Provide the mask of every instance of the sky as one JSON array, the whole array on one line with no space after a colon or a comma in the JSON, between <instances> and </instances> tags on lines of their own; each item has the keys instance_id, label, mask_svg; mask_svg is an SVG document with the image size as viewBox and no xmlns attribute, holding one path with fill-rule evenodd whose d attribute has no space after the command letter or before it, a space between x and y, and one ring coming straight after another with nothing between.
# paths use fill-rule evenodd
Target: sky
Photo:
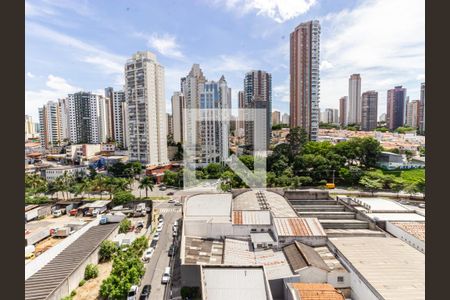
<instances>
[{"instance_id":1,"label":"sky","mask_svg":"<svg viewBox=\"0 0 450 300\"><path fill-rule=\"evenodd\" d=\"M386 111L386 91L398 85L406 87L410 100L419 99L420 83L425 81L425 0L163 0L122 0L25 0L25 113L33 117L34 122L38 122L38 108L48 101L64 97L68 94L83 90L104 95L104 87L113 86L117 91L123 88L123 68L126 61L134 52L147 50L156 54L158 60L165 68L165 95L167 112L171 112L170 96L180 88L180 78L186 76L194 63L199 63L207 80L218 80L223 74L232 90L233 106L237 107L237 92L243 88L243 79L246 72L256 69L264 70L272 74L272 108L289 114L289 35L299 23L315 19L320 21L321 29L320 108L339 108L339 97L348 95L348 77L355 72L362 75L362 92L375 89L379 94L378 116Z\"/></svg>"}]
</instances>

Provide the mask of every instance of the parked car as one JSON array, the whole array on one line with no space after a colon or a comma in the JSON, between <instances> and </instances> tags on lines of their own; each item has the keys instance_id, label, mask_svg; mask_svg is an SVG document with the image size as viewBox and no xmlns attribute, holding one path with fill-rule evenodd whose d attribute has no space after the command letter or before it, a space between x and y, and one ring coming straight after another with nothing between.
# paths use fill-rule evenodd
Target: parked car
<instances>
[{"instance_id":1,"label":"parked car","mask_svg":"<svg viewBox=\"0 0 450 300\"><path fill-rule=\"evenodd\" d=\"M170 280L170 267L166 267L164 272L162 276L161 283L163 284L167 284Z\"/></svg>"},{"instance_id":2,"label":"parked car","mask_svg":"<svg viewBox=\"0 0 450 300\"><path fill-rule=\"evenodd\" d=\"M151 247L149 248L146 250L145 250L143 258L143 260L147 262L148 261L150 260L154 252L154 248Z\"/></svg>"},{"instance_id":3,"label":"parked car","mask_svg":"<svg viewBox=\"0 0 450 300\"><path fill-rule=\"evenodd\" d=\"M181 203L177 201L177 202L174 203L175 206L182 206L182 203Z\"/></svg>"},{"instance_id":4,"label":"parked car","mask_svg":"<svg viewBox=\"0 0 450 300\"><path fill-rule=\"evenodd\" d=\"M136 224L136 228L143 228L144 226L144 222L142 221L138 221Z\"/></svg>"},{"instance_id":5,"label":"parked car","mask_svg":"<svg viewBox=\"0 0 450 300\"><path fill-rule=\"evenodd\" d=\"M168 188L164 186L161 186L160 185L159 190L164 191Z\"/></svg>"},{"instance_id":6,"label":"parked car","mask_svg":"<svg viewBox=\"0 0 450 300\"><path fill-rule=\"evenodd\" d=\"M128 293L127 300L136 300L137 298L138 293L138 289L139 289L137 285L132 285Z\"/></svg>"},{"instance_id":7,"label":"parked car","mask_svg":"<svg viewBox=\"0 0 450 300\"><path fill-rule=\"evenodd\" d=\"M176 230L174 230L172 235L173 237L177 237L178 235L178 231Z\"/></svg>"},{"instance_id":8,"label":"parked car","mask_svg":"<svg viewBox=\"0 0 450 300\"><path fill-rule=\"evenodd\" d=\"M161 222L157 227L156 233L157 232L158 233L162 231L163 227L163 225Z\"/></svg>"},{"instance_id":9,"label":"parked car","mask_svg":"<svg viewBox=\"0 0 450 300\"><path fill-rule=\"evenodd\" d=\"M63 212L60 208L59 210L54 210L52 214L54 218L55 217L59 217L62 216Z\"/></svg>"},{"instance_id":10,"label":"parked car","mask_svg":"<svg viewBox=\"0 0 450 300\"><path fill-rule=\"evenodd\" d=\"M153 241L154 240L158 241L160 236L160 233L158 232L156 232L153 237Z\"/></svg>"},{"instance_id":11,"label":"parked car","mask_svg":"<svg viewBox=\"0 0 450 300\"><path fill-rule=\"evenodd\" d=\"M148 299L151 292L151 285L144 285L139 300L146 300Z\"/></svg>"},{"instance_id":12,"label":"parked car","mask_svg":"<svg viewBox=\"0 0 450 300\"><path fill-rule=\"evenodd\" d=\"M425 204L423 203L421 204L419 204L419 208L425 208Z\"/></svg>"},{"instance_id":13,"label":"parked car","mask_svg":"<svg viewBox=\"0 0 450 300\"><path fill-rule=\"evenodd\" d=\"M168 202L169 203L175 203L175 201L172 197Z\"/></svg>"},{"instance_id":14,"label":"parked car","mask_svg":"<svg viewBox=\"0 0 450 300\"><path fill-rule=\"evenodd\" d=\"M158 241L156 240L152 240L150 244L151 249L152 248L156 248L157 244Z\"/></svg>"},{"instance_id":15,"label":"parked car","mask_svg":"<svg viewBox=\"0 0 450 300\"><path fill-rule=\"evenodd\" d=\"M164 220L164 218L162 214L160 214L158 218L158 221L160 221Z\"/></svg>"},{"instance_id":16,"label":"parked car","mask_svg":"<svg viewBox=\"0 0 450 300\"><path fill-rule=\"evenodd\" d=\"M167 195L172 196L170 195L174 195L174 192L168 192Z\"/></svg>"},{"instance_id":17,"label":"parked car","mask_svg":"<svg viewBox=\"0 0 450 300\"><path fill-rule=\"evenodd\" d=\"M176 246L173 244L172 244L169 249L168 252L168 256L170 256L170 257L175 255L176 251Z\"/></svg>"}]
</instances>

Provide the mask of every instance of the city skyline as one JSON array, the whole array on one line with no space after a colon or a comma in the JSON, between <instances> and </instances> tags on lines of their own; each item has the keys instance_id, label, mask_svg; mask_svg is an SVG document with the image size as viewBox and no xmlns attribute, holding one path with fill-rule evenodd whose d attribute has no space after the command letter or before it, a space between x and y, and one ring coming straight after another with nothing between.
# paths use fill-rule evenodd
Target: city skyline
<instances>
[{"instance_id":1,"label":"city skyline","mask_svg":"<svg viewBox=\"0 0 450 300\"><path fill-rule=\"evenodd\" d=\"M379 92L379 113L386 111L386 91L396 85L402 85L407 88L410 99L420 99L420 82L424 81L424 2L419 0L416 6L408 3L413 9L392 20L388 25L405 31L400 36L379 29L374 14L381 13L391 14L393 10L401 8L406 2L398 1L391 3L384 1L359 2L353 1L317 1L304 12L282 6L254 8L250 3L240 12L228 1L218 1L214 4L208 4L202 1L181 4L175 7L171 4L165 6L153 5L152 10L159 14L170 13L177 18L186 6L194 7L193 15L197 17L197 26L182 28L157 18L142 18L142 11L149 11L149 4L123 4L111 8L100 2L83 5L76 11L69 5L37 1L26 1L26 113L37 119L37 108L50 100L54 101L71 93L86 91L102 94L105 87L112 86L116 90L121 90L123 65L130 54L139 51L148 50L155 53L166 68L166 111L171 112L170 96L179 89L179 80L193 63L200 63L212 78L217 78L224 74L232 90L233 107L237 107L237 92L242 84L242 75L253 69L263 69L273 75L273 109L284 113L289 112L289 34L299 23L316 18L321 22L321 88L320 107L338 108L337 99L347 94L347 77L353 73L359 73L363 77L362 90L375 90ZM217 20L213 20L208 29L201 25L201 16L210 13L218 14ZM345 38L350 36L360 42L350 53L342 51L347 48ZM123 16L118 25L106 23L107 18ZM205 38L212 41L198 48L198 40ZM381 40L372 40L382 32L389 34ZM154 28L153 32L141 33L138 28ZM372 39L357 34L363 29L372 34L366 34ZM236 26L244 27L244 30L234 30ZM371 15L374 22L366 22ZM47 61L58 61L54 65ZM366 57L370 50L371 58Z\"/></svg>"}]
</instances>

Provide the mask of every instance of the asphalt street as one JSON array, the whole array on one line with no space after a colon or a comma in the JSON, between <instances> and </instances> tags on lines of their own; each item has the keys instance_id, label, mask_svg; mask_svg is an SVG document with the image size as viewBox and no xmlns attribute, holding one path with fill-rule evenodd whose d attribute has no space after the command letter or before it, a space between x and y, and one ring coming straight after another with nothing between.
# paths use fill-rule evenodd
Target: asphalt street
<instances>
[{"instance_id":1,"label":"asphalt street","mask_svg":"<svg viewBox=\"0 0 450 300\"><path fill-rule=\"evenodd\" d=\"M145 266L146 271L141 281L140 291L145 284L149 284L153 287L149 299L164 299L166 285L160 283L165 268L169 266L170 258L168 255L168 250L173 241L172 234L172 227L175 220L181 218L181 206L175 206L166 202L156 202L155 200L154 209L158 209L164 217L164 223L162 231L161 231L159 240L154 253L149 263L148 262ZM150 236L150 242L152 237Z\"/></svg>"}]
</instances>

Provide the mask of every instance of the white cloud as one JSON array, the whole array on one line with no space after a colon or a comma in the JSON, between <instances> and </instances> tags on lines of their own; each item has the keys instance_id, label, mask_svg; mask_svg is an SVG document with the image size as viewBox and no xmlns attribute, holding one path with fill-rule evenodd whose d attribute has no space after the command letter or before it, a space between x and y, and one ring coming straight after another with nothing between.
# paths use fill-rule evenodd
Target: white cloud
<instances>
[{"instance_id":1,"label":"white cloud","mask_svg":"<svg viewBox=\"0 0 450 300\"><path fill-rule=\"evenodd\" d=\"M223 72L223 73L232 72L239 72L244 73L258 68L259 64L260 63L242 54L235 54L231 55L227 54L222 54L212 60L206 62L204 69L208 72L214 72L218 73ZM242 78L244 75L242 73Z\"/></svg>"},{"instance_id":2,"label":"white cloud","mask_svg":"<svg viewBox=\"0 0 450 300\"><path fill-rule=\"evenodd\" d=\"M36 23L28 21L26 25L26 33L32 36L41 38L62 46L67 47L67 51L75 52L75 58L82 62L88 63L97 66L99 70L107 74L123 73L123 66L125 63L127 58L122 56L117 55L101 49L93 44L88 43L64 34L58 32Z\"/></svg>"},{"instance_id":3,"label":"white cloud","mask_svg":"<svg viewBox=\"0 0 450 300\"><path fill-rule=\"evenodd\" d=\"M424 81L425 79L425 74L420 74L418 75L417 75L416 79L420 81Z\"/></svg>"},{"instance_id":4,"label":"white cloud","mask_svg":"<svg viewBox=\"0 0 450 300\"><path fill-rule=\"evenodd\" d=\"M330 62L323 60L325 61L322 61L320 65L320 69L321 71L333 68L334 67L333 64L330 63Z\"/></svg>"},{"instance_id":5,"label":"white cloud","mask_svg":"<svg viewBox=\"0 0 450 300\"><path fill-rule=\"evenodd\" d=\"M57 13L54 10L48 7L45 7L41 5L37 6L36 6L28 1L25 1L25 15L26 17L37 16L53 16Z\"/></svg>"},{"instance_id":6,"label":"white cloud","mask_svg":"<svg viewBox=\"0 0 450 300\"><path fill-rule=\"evenodd\" d=\"M38 107L42 106L44 104L49 101L55 101L59 98L66 97L67 94L76 92L82 90L81 88L74 86L70 84L63 78L51 74L47 76L47 80L45 84L47 88L43 89L35 90L26 90L25 95L26 111L28 115L37 116Z\"/></svg>"},{"instance_id":7,"label":"white cloud","mask_svg":"<svg viewBox=\"0 0 450 300\"><path fill-rule=\"evenodd\" d=\"M330 107L338 107L338 99L348 93L348 79L351 73L360 73L362 78L362 91L375 89L379 92L379 114L384 113L386 98L386 90L391 88L395 85L405 85L408 89L408 94L413 98L417 97L410 94L416 91L417 74L423 74L425 62L425 0L369 0L352 10L346 10L320 18L322 29L322 39L321 59L332 65L332 69L322 67L321 78L321 108Z\"/></svg>"},{"instance_id":8,"label":"white cloud","mask_svg":"<svg viewBox=\"0 0 450 300\"><path fill-rule=\"evenodd\" d=\"M273 94L272 97L272 103L281 102L289 103L290 101L290 84L289 75L286 80L281 84L277 85L274 85L272 89Z\"/></svg>"},{"instance_id":9,"label":"white cloud","mask_svg":"<svg viewBox=\"0 0 450 300\"><path fill-rule=\"evenodd\" d=\"M245 14L256 10L257 15L262 15L270 18L279 23L282 23L305 13L316 3L316 0L217 0L215 4L222 4L224 3L227 8L233 10L239 14Z\"/></svg>"},{"instance_id":10,"label":"white cloud","mask_svg":"<svg viewBox=\"0 0 450 300\"><path fill-rule=\"evenodd\" d=\"M175 36L168 34L164 34L160 35L155 33L148 38L148 46L157 50L161 54L168 57L175 58L179 59L184 57L184 54L180 51L180 46L177 42Z\"/></svg>"},{"instance_id":11,"label":"white cloud","mask_svg":"<svg viewBox=\"0 0 450 300\"><path fill-rule=\"evenodd\" d=\"M35 78L35 75L30 72L28 72L27 71L26 76L30 78Z\"/></svg>"}]
</instances>

